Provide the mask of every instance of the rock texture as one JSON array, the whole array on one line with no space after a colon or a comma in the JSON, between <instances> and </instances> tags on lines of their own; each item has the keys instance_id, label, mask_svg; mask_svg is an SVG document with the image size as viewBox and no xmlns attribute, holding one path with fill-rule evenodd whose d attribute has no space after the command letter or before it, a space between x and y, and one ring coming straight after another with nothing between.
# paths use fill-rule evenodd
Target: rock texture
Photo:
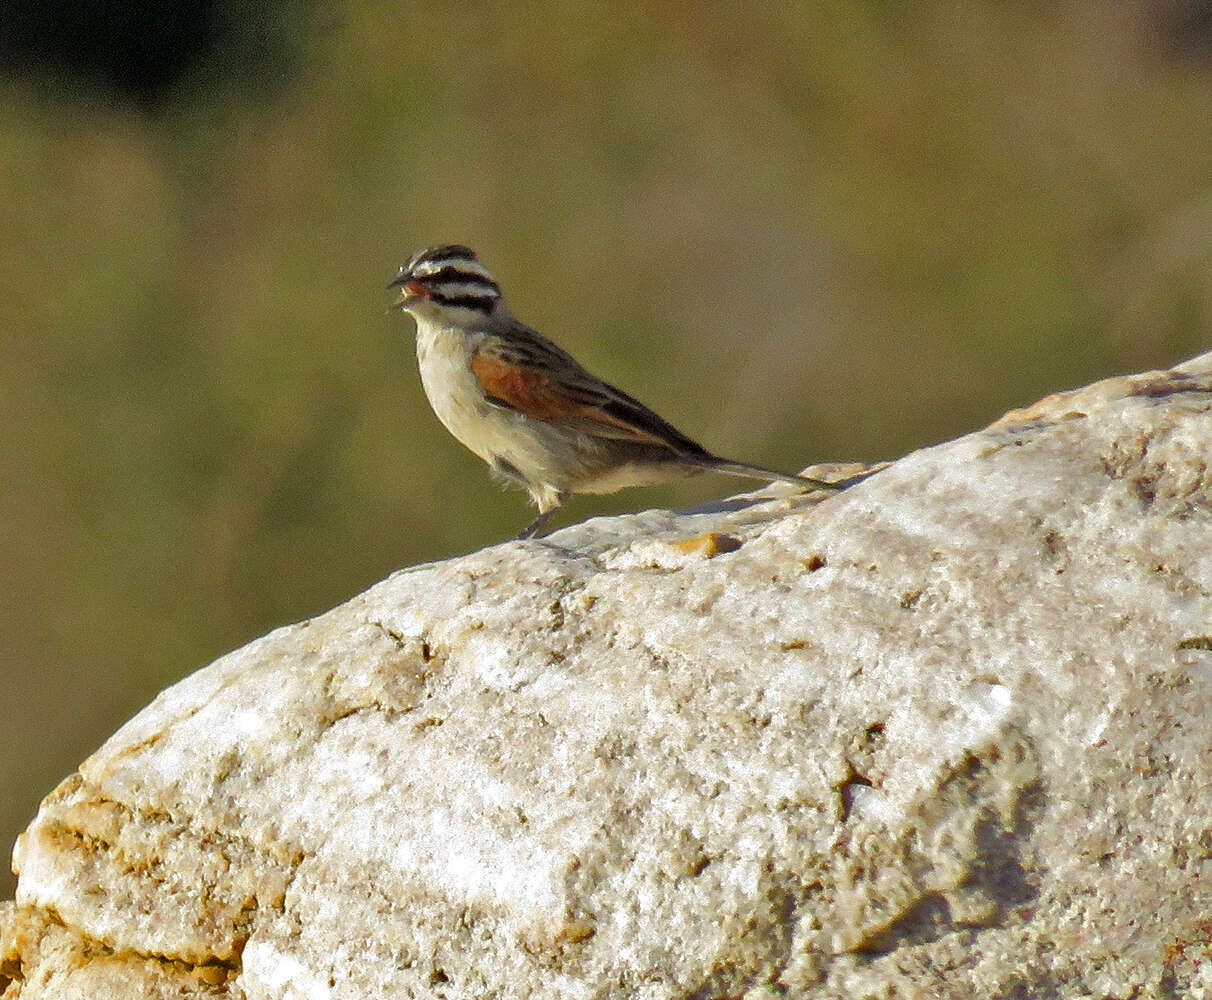
<instances>
[{"instance_id":1,"label":"rock texture","mask_svg":"<svg viewBox=\"0 0 1212 1000\"><path fill-rule=\"evenodd\" d=\"M14 852L20 890L0 916L0 980L5 998L560 998L1212 998L1212 354L1172 372L1121 378L1050 398L977 434L911 455L840 496L771 494L690 516L660 512L588 522L539 541L506 543L456 560L404 570L332 612L256 640L165 692L50 795Z\"/></svg>"}]
</instances>

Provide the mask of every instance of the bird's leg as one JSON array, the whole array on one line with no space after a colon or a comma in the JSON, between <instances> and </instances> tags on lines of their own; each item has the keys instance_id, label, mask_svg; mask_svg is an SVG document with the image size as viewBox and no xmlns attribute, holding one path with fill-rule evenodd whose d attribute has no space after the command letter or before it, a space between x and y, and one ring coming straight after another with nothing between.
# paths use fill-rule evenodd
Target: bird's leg
<instances>
[{"instance_id":1,"label":"bird's leg","mask_svg":"<svg viewBox=\"0 0 1212 1000\"><path fill-rule=\"evenodd\" d=\"M553 491L534 497L539 509L538 515L518 536L519 540L530 539L540 536L547 522L566 497L565 492Z\"/></svg>"},{"instance_id":2,"label":"bird's leg","mask_svg":"<svg viewBox=\"0 0 1212 1000\"><path fill-rule=\"evenodd\" d=\"M516 537L520 540L531 539L537 537L542 530L554 511L554 510L541 513Z\"/></svg>"}]
</instances>

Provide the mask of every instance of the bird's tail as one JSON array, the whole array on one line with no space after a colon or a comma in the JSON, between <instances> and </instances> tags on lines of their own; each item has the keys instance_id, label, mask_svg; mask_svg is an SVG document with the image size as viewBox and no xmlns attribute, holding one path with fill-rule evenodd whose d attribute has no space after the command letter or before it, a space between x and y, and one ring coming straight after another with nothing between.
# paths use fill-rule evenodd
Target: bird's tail
<instances>
[{"instance_id":1,"label":"bird's tail","mask_svg":"<svg viewBox=\"0 0 1212 1000\"><path fill-rule=\"evenodd\" d=\"M770 482L778 481L793 484L803 489L811 488L835 491L846 488L874 474L874 470L832 482L772 470L757 466L709 455L701 459L689 458L687 461L704 469L738 477L763 480Z\"/></svg>"}]
</instances>

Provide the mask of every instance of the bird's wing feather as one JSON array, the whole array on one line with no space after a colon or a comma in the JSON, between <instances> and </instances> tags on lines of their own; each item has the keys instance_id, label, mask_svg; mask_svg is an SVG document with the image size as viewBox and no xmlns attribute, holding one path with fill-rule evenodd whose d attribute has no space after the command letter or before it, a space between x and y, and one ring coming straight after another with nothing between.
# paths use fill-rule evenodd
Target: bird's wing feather
<instances>
[{"instance_id":1,"label":"bird's wing feather","mask_svg":"<svg viewBox=\"0 0 1212 1000\"><path fill-rule=\"evenodd\" d=\"M594 436L663 447L681 455L706 456L704 449L634 398L592 375L562 349L521 324L508 338L488 337L472 357L471 368L489 402L540 420L569 423Z\"/></svg>"}]
</instances>

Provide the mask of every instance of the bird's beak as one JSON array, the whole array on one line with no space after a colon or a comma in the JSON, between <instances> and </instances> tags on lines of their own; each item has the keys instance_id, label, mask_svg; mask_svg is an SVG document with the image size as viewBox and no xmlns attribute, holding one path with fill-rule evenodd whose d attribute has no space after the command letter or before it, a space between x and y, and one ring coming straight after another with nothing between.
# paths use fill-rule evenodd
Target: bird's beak
<instances>
[{"instance_id":1,"label":"bird's beak","mask_svg":"<svg viewBox=\"0 0 1212 1000\"><path fill-rule=\"evenodd\" d=\"M388 311L404 308L409 302L418 297L423 288L419 284L411 281L406 273L402 272L386 286L388 290L399 287L400 291L399 297L391 306Z\"/></svg>"}]
</instances>

